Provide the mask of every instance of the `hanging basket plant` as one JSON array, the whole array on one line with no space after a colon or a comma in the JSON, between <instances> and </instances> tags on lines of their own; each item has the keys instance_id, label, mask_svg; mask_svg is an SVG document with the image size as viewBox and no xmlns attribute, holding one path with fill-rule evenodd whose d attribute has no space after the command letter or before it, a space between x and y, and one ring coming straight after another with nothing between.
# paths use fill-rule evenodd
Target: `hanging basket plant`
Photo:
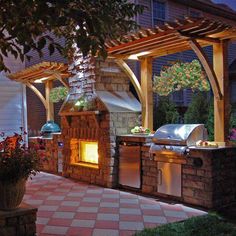
<instances>
[{"instance_id":1,"label":"hanging basket plant","mask_svg":"<svg viewBox=\"0 0 236 236\"><path fill-rule=\"evenodd\" d=\"M192 62L186 63L178 61L176 62L172 62L170 65L162 67L160 74L160 76L154 75L153 87L153 91L157 93L161 96L166 96L170 94L171 92L178 91L182 89L190 88L194 91L196 90L205 91L209 91L210 89L210 85L208 81L205 73L202 69L200 62L197 60L193 60Z\"/></svg>"},{"instance_id":2,"label":"hanging basket plant","mask_svg":"<svg viewBox=\"0 0 236 236\"><path fill-rule=\"evenodd\" d=\"M63 101L66 97L68 94L68 89L66 87L58 86L60 87L56 87L51 90L50 93L49 97L51 102L56 103L60 101Z\"/></svg>"}]
</instances>

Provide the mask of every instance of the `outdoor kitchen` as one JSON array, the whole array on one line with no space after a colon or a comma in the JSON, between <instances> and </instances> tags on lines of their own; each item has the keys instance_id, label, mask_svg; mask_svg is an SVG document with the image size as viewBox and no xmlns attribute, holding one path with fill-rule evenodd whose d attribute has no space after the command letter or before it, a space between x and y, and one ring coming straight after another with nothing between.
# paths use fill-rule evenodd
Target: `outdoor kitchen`
<instances>
[{"instance_id":1,"label":"outdoor kitchen","mask_svg":"<svg viewBox=\"0 0 236 236\"><path fill-rule=\"evenodd\" d=\"M45 152L48 160L49 171L59 173L63 176L111 188L120 188L170 200L178 201L207 208L218 208L232 204L236 198L236 148L227 144L228 126L227 119L228 113L227 81L225 60L227 41L213 45L213 61L214 69L210 66L206 56L199 48L206 46L204 42L194 40L190 41L180 35L180 39L185 48L178 48L175 42L176 32L191 35L194 26L198 31L211 36L212 31L206 32L204 27L205 21L189 19L185 22L171 25L166 25L160 30L153 31L147 30L123 42L112 42L107 46L109 57L106 61L88 56L84 58L80 52L76 50L73 62L69 68L71 75L69 79L69 94L62 106L60 111L61 121L61 135L52 135L52 139L46 140L46 148ZM195 52L205 69L214 95L214 121L215 125L214 142L209 142L206 130L203 124L167 124L153 131L153 95L152 72L152 57L176 52L176 47L180 52L187 49L191 49ZM141 74L140 83L123 59L136 54L148 51L149 45L158 41L158 47L162 48L162 42L166 46L166 36L173 37L173 41L169 39L167 44L171 44L175 49L170 52L154 50L152 56L144 56L139 54ZM58 171L58 155L59 148L62 158L61 171ZM130 92L130 81L137 92L138 99ZM221 31L227 36L231 26L225 27ZM215 27L215 37L221 37L216 34L221 30ZM162 38L163 30L167 35ZM224 73L224 81L221 80ZM218 24L218 21L211 24Z\"/></svg>"},{"instance_id":2,"label":"outdoor kitchen","mask_svg":"<svg viewBox=\"0 0 236 236\"><path fill-rule=\"evenodd\" d=\"M231 203L235 200L236 192L235 180L236 176L236 149L219 142L207 142L207 133L203 124L170 124L162 126L155 132L150 133L148 129L143 129L139 132L132 128L140 124L141 105L129 90L129 79L112 58L104 62L87 57L85 61L79 55L78 60L73 69L75 74L69 79L70 87L70 92L60 111L62 121L61 126L61 134L53 134L51 139L45 139L46 150L43 151L47 157L48 166L45 170L55 173L59 173L64 176L94 184L112 188L120 188L166 199L183 202L208 208L218 208ZM58 156L63 157L60 169Z\"/></svg>"},{"instance_id":3,"label":"outdoor kitchen","mask_svg":"<svg viewBox=\"0 0 236 236\"><path fill-rule=\"evenodd\" d=\"M119 180L122 187L130 189L130 187L143 193L157 196L166 199L179 201L208 208L219 208L223 206L228 205L234 201L236 192L235 183L236 176L235 171L236 155L236 151L234 147L221 147L211 143L211 146L197 146L196 142L207 138L205 129L203 125L170 125L161 126L153 135L129 135L118 136L118 141L120 144L120 151L119 160L125 159L125 163L120 162L120 172ZM134 154L139 155L135 170L134 164L131 159L137 158ZM135 154L134 149L139 150ZM126 165L127 171L124 170ZM133 179L129 179L132 175Z\"/></svg>"}]
</instances>

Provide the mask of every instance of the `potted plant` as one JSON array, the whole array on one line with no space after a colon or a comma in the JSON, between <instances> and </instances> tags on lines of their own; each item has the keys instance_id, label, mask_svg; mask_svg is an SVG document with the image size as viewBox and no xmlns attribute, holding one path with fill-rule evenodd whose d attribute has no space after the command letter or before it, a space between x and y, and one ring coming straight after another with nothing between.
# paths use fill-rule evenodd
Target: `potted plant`
<instances>
[{"instance_id":1,"label":"potted plant","mask_svg":"<svg viewBox=\"0 0 236 236\"><path fill-rule=\"evenodd\" d=\"M40 165L39 158L35 149L31 148L27 148L22 139L22 134L15 133L13 136L4 138L4 134L2 132L0 136L4 139L0 143L0 205L0 210L12 210L18 208L23 198L25 191L25 187L26 181L31 175L35 175L39 170Z\"/></svg>"}]
</instances>

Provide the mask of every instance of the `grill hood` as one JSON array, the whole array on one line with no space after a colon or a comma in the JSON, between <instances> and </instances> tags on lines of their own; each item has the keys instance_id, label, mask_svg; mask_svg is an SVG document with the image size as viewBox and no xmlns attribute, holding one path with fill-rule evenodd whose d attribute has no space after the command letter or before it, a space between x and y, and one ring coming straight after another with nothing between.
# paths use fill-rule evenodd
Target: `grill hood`
<instances>
[{"instance_id":1,"label":"grill hood","mask_svg":"<svg viewBox=\"0 0 236 236\"><path fill-rule=\"evenodd\" d=\"M152 140L153 142L151 145L150 150L150 154L152 155L154 154L160 157L181 157L185 155L187 150L188 146L195 145L198 140L202 140L207 139L207 133L205 128L203 124L168 124L159 128L155 133Z\"/></svg>"},{"instance_id":2,"label":"grill hood","mask_svg":"<svg viewBox=\"0 0 236 236\"><path fill-rule=\"evenodd\" d=\"M198 140L203 140L207 139L207 133L205 128L203 124L168 124L163 126L158 129L157 130L154 135L152 141L157 144L174 145L188 146L195 145Z\"/></svg>"}]
</instances>

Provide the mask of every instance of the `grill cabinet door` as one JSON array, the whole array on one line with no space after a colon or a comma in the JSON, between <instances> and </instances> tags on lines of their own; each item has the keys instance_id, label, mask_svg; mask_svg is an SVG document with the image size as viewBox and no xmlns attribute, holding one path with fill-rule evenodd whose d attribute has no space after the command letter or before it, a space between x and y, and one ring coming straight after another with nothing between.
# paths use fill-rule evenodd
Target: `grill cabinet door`
<instances>
[{"instance_id":1,"label":"grill cabinet door","mask_svg":"<svg viewBox=\"0 0 236 236\"><path fill-rule=\"evenodd\" d=\"M119 148L119 155L120 153L119 160L119 184L135 188L140 188L141 184L141 170L140 165L141 167L140 159L141 151L140 146L130 146L120 145Z\"/></svg>"},{"instance_id":2,"label":"grill cabinet door","mask_svg":"<svg viewBox=\"0 0 236 236\"><path fill-rule=\"evenodd\" d=\"M174 196L181 197L181 164L172 163L164 162L158 162L158 192L161 193Z\"/></svg>"}]
</instances>

